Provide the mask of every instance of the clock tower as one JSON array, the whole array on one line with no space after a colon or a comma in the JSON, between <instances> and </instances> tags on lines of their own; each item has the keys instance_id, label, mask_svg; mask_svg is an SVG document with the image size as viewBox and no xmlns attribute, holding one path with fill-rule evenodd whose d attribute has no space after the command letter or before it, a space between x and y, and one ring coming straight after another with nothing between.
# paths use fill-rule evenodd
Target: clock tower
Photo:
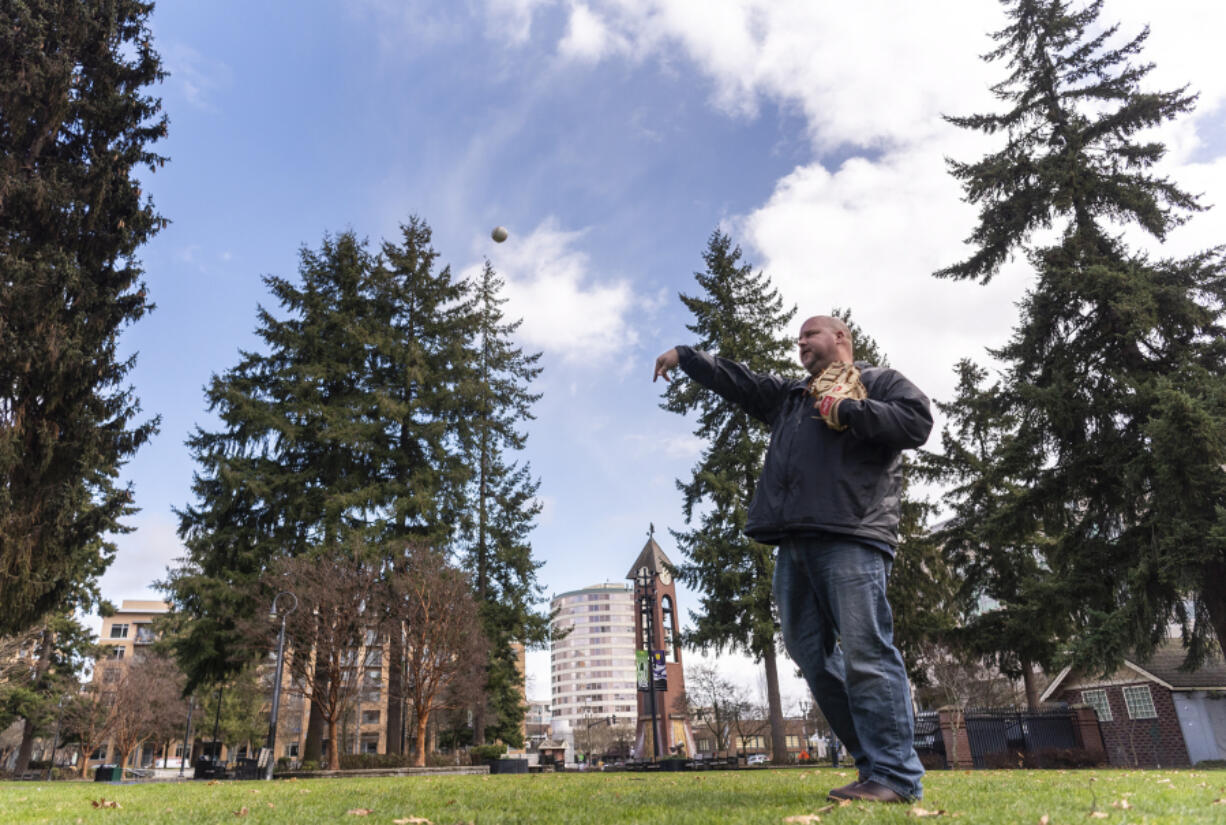
<instances>
[{"instance_id":1,"label":"clock tower","mask_svg":"<svg viewBox=\"0 0 1226 825\"><path fill-rule=\"evenodd\" d=\"M635 753L641 759L659 758L676 755L693 756L695 752L693 735L686 707L679 618L671 563L655 539L652 525L645 545L627 575L634 583L636 658L637 662L638 716Z\"/></svg>"}]
</instances>

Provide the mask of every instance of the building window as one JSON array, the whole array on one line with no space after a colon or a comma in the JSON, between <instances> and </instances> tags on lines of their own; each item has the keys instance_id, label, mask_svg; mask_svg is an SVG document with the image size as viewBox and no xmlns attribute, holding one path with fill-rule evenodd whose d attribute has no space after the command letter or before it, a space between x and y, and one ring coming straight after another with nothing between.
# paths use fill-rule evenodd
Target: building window
<instances>
[{"instance_id":1,"label":"building window","mask_svg":"<svg viewBox=\"0 0 1226 825\"><path fill-rule=\"evenodd\" d=\"M286 755L294 759L298 758L299 752L299 742L294 741L288 744L286 751Z\"/></svg>"},{"instance_id":2,"label":"building window","mask_svg":"<svg viewBox=\"0 0 1226 825\"><path fill-rule=\"evenodd\" d=\"M121 646L111 646L109 652L109 658L113 660L119 660L124 658L125 652L125 648Z\"/></svg>"},{"instance_id":3,"label":"building window","mask_svg":"<svg viewBox=\"0 0 1226 825\"><path fill-rule=\"evenodd\" d=\"M1106 691L1102 689L1096 690L1082 690L1082 701L1086 704L1094 708L1100 722L1112 722L1113 718L1108 700Z\"/></svg>"},{"instance_id":4,"label":"building window","mask_svg":"<svg viewBox=\"0 0 1226 825\"><path fill-rule=\"evenodd\" d=\"M785 740L786 748L796 750L800 749L800 738L796 735L786 735Z\"/></svg>"},{"instance_id":5,"label":"building window","mask_svg":"<svg viewBox=\"0 0 1226 825\"><path fill-rule=\"evenodd\" d=\"M374 724L380 721L380 710L363 710L362 715L362 722L365 724Z\"/></svg>"},{"instance_id":6,"label":"building window","mask_svg":"<svg viewBox=\"0 0 1226 825\"><path fill-rule=\"evenodd\" d=\"M129 625L125 623L123 624L113 624L111 627L110 638L115 639L125 639L128 637Z\"/></svg>"},{"instance_id":7,"label":"building window","mask_svg":"<svg viewBox=\"0 0 1226 825\"><path fill-rule=\"evenodd\" d=\"M1131 686L1123 688L1123 695L1129 717L1133 719L1150 719L1158 716L1148 684L1141 686Z\"/></svg>"}]
</instances>

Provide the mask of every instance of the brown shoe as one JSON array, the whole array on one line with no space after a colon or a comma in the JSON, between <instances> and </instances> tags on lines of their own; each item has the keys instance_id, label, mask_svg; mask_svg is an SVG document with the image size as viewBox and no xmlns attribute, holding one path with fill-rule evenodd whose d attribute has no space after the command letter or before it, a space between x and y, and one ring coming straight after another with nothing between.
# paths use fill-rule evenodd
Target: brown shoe
<instances>
[{"instance_id":1,"label":"brown shoe","mask_svg":"<svg viewBox=\"0 0 1226 825\"><path fill-rule=\"evenodd\" d=\"M828 799L833 800L849 800L855 798L851 794L852 791L860 786L861 782L859 779L840 787L834 788L828 792Z\"/></svg>"},{"instance_id":2,"label":"brown shoe","mask_svg":"<svg viewBox=\"0 0 1226 825\"><path fill-rule=\"evenodd\" d=\"M856 783L845 789L837 789L842 794L838 798L843 798L860 801L891 803L903 803L907 801L904 797L885 786L870 780ZM831 796L835 795L832 790Z\"/></svg>"}]
</instances>

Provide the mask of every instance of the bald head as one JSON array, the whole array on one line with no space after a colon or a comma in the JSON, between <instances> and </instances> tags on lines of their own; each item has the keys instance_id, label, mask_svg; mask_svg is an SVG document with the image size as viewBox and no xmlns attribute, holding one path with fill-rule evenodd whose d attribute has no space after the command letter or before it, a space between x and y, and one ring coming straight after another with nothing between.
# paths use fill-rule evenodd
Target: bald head
<instances>
[{"instance_id":1,"label":"bald head","mask_svg":"<svg viewBox=\"0 0 1226 825\"><path fill-rule=\"evenodd\" d=\"M851 333L846 323L837 317L829 316L813 316L802 324L798 341L800 360L811 375L817 375L833 362L838 361L852 362L853 352Z\"/></svg>"}]
</instances>

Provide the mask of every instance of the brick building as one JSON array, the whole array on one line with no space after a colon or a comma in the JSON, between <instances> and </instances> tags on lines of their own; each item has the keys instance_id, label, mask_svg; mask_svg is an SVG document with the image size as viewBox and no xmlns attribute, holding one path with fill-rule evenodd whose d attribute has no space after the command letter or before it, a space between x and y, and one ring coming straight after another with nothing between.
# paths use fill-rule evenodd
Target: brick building
<instances>
[{"instance_id":1,"label":"brick building","mask_svg":"<svg viewBox=\"0 0 1226 825\"><path fill-rule=\"evenodd\" d=\"M1109 763L1122 767L1178 767L1226 757L1226 666L1219 659L1193 672L1179 670L1185 656L1179 641L1167 640L1145 663L1134 657L1125 659L1123 667L1105 677L1066 666L1041 695L1041 700L1090 705L1096 710Z\"/></svg>"}]
</instances>

